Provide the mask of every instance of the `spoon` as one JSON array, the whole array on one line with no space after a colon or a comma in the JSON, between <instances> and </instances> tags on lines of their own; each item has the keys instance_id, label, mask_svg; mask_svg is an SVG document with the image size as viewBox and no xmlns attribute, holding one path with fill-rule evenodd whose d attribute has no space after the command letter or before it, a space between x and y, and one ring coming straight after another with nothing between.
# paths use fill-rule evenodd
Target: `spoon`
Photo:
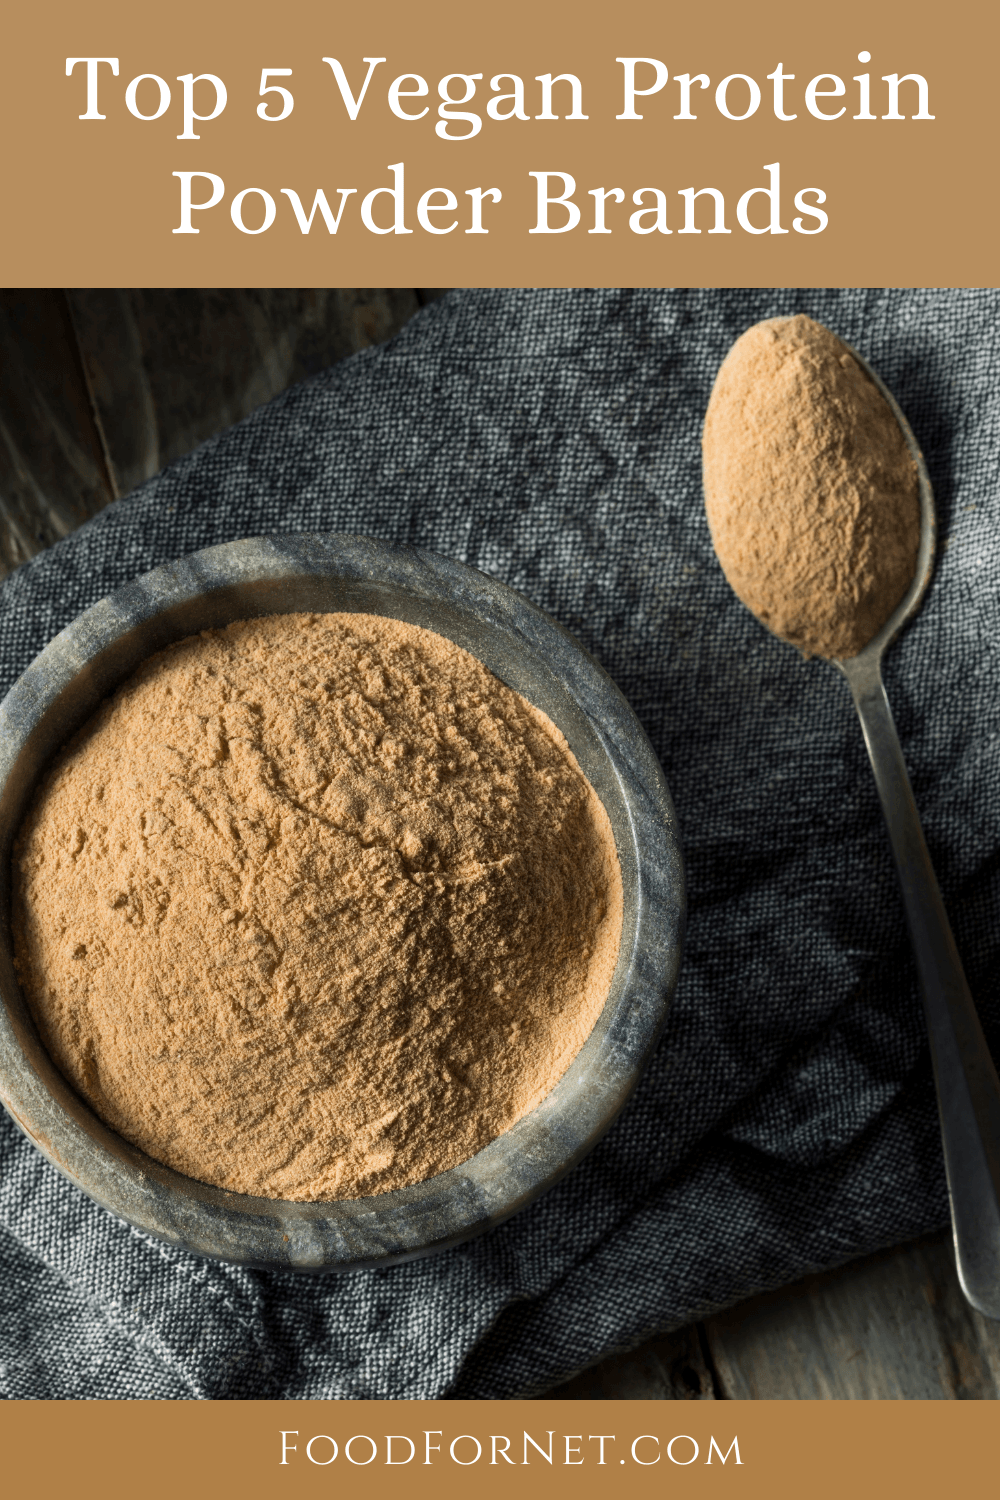
<instances>
[{"instance_id":1,"label":"spoon","mask_svg":"<svg viewBox=\"0 0 1000 1500\"><path fill-rule=\"evenodd\" d=\"M921 518L921 533L915 573L908 592L880 630L855 657L831 660L847 679L860 720L897 867L919 979L933 1065L959 1281L969 1303L985 1316L1000 1320L1000 1085L966 980L932 866L881 675L882 654L920 606L931 575L935 546L936 524L932 490L923 457L905 417L879 376L849 344L844 346L877 386L896 418L918 470Z\"/></svg>"}]
</instances>

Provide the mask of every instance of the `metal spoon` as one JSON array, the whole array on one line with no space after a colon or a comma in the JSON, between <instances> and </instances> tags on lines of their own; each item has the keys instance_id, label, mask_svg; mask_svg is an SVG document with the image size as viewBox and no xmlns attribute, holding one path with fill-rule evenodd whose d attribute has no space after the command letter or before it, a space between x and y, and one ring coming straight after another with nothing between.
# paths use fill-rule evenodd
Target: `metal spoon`
<instances>
[{"instance_id":1,"label":"metal spoon","mask_svg":"<svg viewBox=\"0 0 1000 1500\"><path fill-rule=\"evenodd\" d=\"M847 678L862 727L895 858L920 984L934 1070L958 1275L965 1296L974 1308L991 1318L1000 1319L1000 1085L970 993L933 870L881 676L882 654L920 605L932 572L936 530L933 494L922 455L906 419L880 377L852 347L844 345L880 390L895 416L919 471L921 534L916 571L909 590L885 625L856 657L832 661Z\"/></svg>"}]
</instances>

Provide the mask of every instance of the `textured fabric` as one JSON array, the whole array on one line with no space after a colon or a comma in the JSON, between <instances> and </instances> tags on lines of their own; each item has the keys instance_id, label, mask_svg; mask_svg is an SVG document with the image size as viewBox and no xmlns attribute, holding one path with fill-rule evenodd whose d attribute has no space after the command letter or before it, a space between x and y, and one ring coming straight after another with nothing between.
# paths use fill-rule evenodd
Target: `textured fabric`
<instances>
[{"instance_id":1,"label":"textured fabric","mask_svg":"<svg viewBox=\"0 0 1000 1500\"><path fill-rule=\"evenodd\" d=\"M436 549L505 579L574 630L621 686L650 734L677 803L689 876L690 918L683 974L663 1042L634 1100L598 1148L550 1194L504 1226L460 1249L394 1269L317 1280L219 1267L150 1242L68 1187L3 1117L0 1205L0 1345L5 1395L15 1398L501 1397L543 1389L599 1357L746 1295L941 1224L946 1206L930 1070L896 883L861 737L842 678L772 639L731 595L712 553L700 495L699 426L715 372L733 339L756 319L803 310L857 345L895 392L926 452L945 542L924 610L887 657L886 679L930 845L972 985L994 1044L1000 1040L1000 738L997 463L1000 392L994 291L686 291L461 292L427 309L396 339L297 387L171 468L10 577L0 593L3 689L58 628L134 574L202 546L273 530L353 530Z\"/></svg>"}]
</instances>

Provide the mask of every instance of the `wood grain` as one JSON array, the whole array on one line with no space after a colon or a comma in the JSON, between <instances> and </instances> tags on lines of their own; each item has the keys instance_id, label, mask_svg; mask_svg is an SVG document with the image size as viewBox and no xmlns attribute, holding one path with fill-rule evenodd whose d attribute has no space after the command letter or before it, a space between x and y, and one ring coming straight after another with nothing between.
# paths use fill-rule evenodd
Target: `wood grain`
<instances>
[{"instance_id":1,"label":"wood grain","mask_svg":"<svg viewBox=\"0 0 1000 1500\"><path fill-rule=\"evenodd\" d=\"M936 1236L809 1279L784 1292L758 1298L707 1323L707 1340L722 1388L731 1399L996 1399L1000 1393L1000 1327L969 1308L960 1292L949 1237Z\"/></svg>"},{"instance_id":2,"label":"wood grain","mask_svg":"<svg viewBox=\"0 0 1000 1500\"><path fill-rule=\"evenodd\" d=\"M749 1300L700 1325L654 1340L627 1354L613 1356L573 1380L546 1393L549 1399L933 1399L998 1399L1000 1395L1000 1326L972 1311L959 1289L949 1235L942 1233L809 1278L793 1286Z\"/></svg>"},{"instance_id":3,"label":"wood grain","mask_svg":"<svg viewBox=\"0 0 1000 1500\"><path fill-rule=\"evenodd\" d=\"M60 291L26 290L0 294L0 577L77 527L113 499L113 490L89 403L86 384L66 300Z\"/></svg>"},{"instance_id":4,"label":"wood grain","mask_svg":"<svg viewBox=\"0 0 1000 1500\"><path fill-rule=\"evenodd\" d=\"M116 497L126 494L167 464L246 415L287 387L349 355L392 337L422 304L416 290L319 289L209 290L70 290L68 297Z\"/></svg>"},{"instance_id":5,"label":"wood grain","mask_svg":"<svg viewBox=\"0 0 1000 1500\"><path fill-rule=\"evenodd\" d=\"M166 464L243 417L288 386L397 333L419 307L441 295L435 289L336 289L308 290L56 290L0 292L0 576L65 535L110 502L131 491Z\"/></svg>"},{"instance_id":6,"label":"wood grain","mask_svg":"<svg viewBox=\"0 0 1000 1500\"><path fill-rule=\"evenodd\" d=\"M717 1398L713 1377L705 1356L701 1333L698 1327L693 1326L651 1341L633 1351L611 1357L538 1399L614 1400L711 1400Z\"/></svg>"}]
</instances>

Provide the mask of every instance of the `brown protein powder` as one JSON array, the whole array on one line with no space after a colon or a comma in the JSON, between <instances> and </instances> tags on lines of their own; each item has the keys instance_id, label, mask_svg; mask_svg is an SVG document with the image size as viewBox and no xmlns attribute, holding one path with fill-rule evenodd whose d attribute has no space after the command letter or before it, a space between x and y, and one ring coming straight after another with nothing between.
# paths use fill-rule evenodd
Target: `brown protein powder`
<instances>
[{"instance_id":1,"label":"brown protein powder","mask_svg":"<svg viewBox=\"0 0 1000 1500\"><path fill-rule=\"evenodd\" d=\"M878 388L833 333L803 315L758 323L737 340L718 373L706 415L703 438L704 486L708 521L718 559L734 592L768 628L809 655L843 659L856 655L881 628L903 597L914 575L921 530L917 469L895 417Z\"/></svg>"},{"instance_id":2,"label":"brown protein powder","mask_svg":"<svg viewBox=\"0 0 1000 1500\"><path fill-rule=\"evenodd\" d=\"M46 1043L62 1072L106 1123L157 1160L209 1184L273 1198L319 1200L367 1195L419 1181L465 1160L542 1101L588 1037L608 994L623 925L621 876L608 817L555 725L470 655L431 631L369 615L274 615L189 638L148 660L62 752L27 816L15 853L15 938L19 976Z\"/></svg>"}]
</instances>

